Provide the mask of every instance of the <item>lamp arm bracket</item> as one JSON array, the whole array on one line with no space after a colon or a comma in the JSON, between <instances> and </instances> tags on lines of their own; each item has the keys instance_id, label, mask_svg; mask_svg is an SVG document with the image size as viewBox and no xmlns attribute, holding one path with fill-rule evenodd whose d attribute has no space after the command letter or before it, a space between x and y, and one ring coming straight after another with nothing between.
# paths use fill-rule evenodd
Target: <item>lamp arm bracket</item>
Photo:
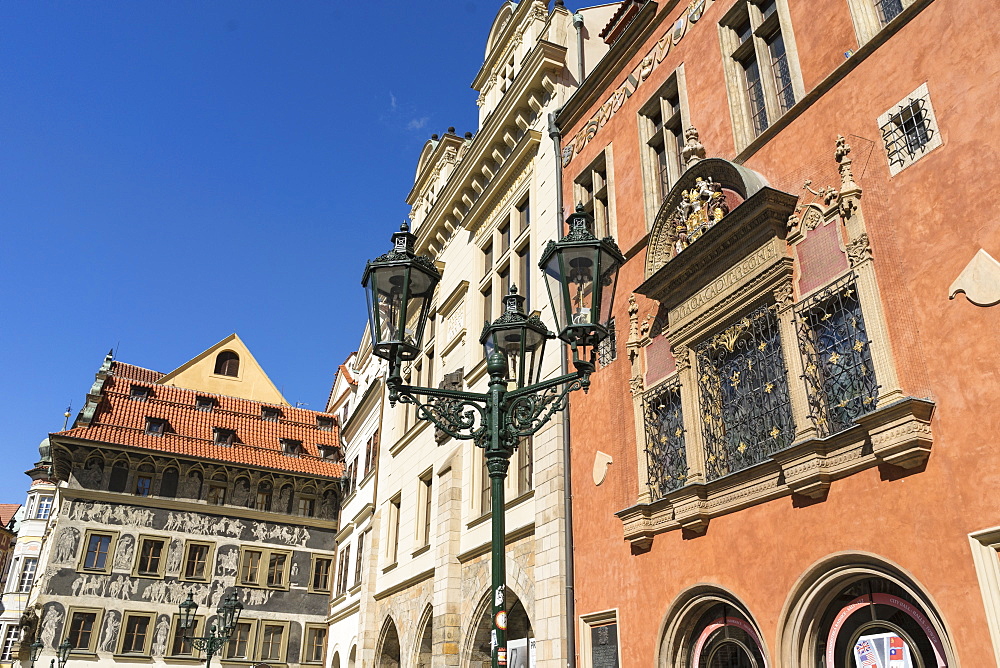
<instances>
[{"instance_id":1,"label":"lamp arm bracket","mask_svg":"<svg viewBox=\"0 0 1000 668\"><path fill-rule=\"evenodd\" d=\"M515 393L511 393L513 397L508 396L505 413L508 432L512 441L538 432L551 418L555 413L563 410L568 404L568 396L570 392L585 388L586 379L577 374L569 374L525 388Z\"/></svg>"},{"instance_id":2,"label":"lamp arm bracket","mask_svg":"<svg viewBox=\"0 0 1000 668\"><path fill-rule=\"evenodd\" d=\"M448 435L459 440L467 440L474 439L478 442L485 439L487 428L486 396L456 391L405 386L399 387L398 402L413 405L417 408L417 417L431 422ZM429 401L425 402L418 398L418 394L428 397Z\"/></svg>"}]
</instances>

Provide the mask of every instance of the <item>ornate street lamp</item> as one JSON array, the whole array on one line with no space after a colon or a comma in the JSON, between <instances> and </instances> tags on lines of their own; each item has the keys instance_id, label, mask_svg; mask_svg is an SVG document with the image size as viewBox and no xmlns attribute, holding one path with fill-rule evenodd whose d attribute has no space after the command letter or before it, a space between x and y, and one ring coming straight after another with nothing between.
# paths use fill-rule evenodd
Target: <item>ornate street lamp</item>
<instances>
[{"instance_id":1,"label":"ornate street lamp","mask_svg":"<svg viewBox=\"0 0 1000 668\"><path fill-rule=\"evenodd\" d=\"M73 645L68 640L64 640L58 647L57 650L58 668L64 668L68 660L70 652L74 649ZM50 663L50 667L57 661L54 659Z\"/></svg>"},{"instance_id":2,"label":"ornate street lamp","mask_svg":"<svg viewBox=\"0 0 1000 668\"><path fill-rule=\"evenodd\" d=\"M393 238L393 251L367 264L361 281L367 292L374 354L389 361L388 389L390 401L416 405L417 415L456 439L470 439L484 449L491 485L492 549L491 553L493 632L491 638L492 668L507 666L506 627L504 482L511 457L520 440L539 431L555 413L566 408L569 392L588 388L598 344L608 335L606 325L612 306L618 271L625 259L612 238L597 239L591 231L594 220L580 208L569 218L570 232L558 242L549 242L540 264L547 278L552 307L559 326L559 338L570 346L576 371L546 380L540 379L545 342L555 337L535 314L524 314L524 300L513 285L504 299L504 311L494 322L486 324L479 341L485 346L489 388L486 394L403 385L401 373L402 362L417 358L434 289L441 277L431 259L414 254L414 237L405 224Z\"/></svg>"},{"instance_id":3,"label":"ornate street lamp","mask_svg":"<svg viewBox=\"0 0 1000 668\"><path fill-rule=\"evenodd\" d=\"M30 654L31 668L34 668L35 662L39 657L45 645L39 640L34 640L36 641L30 644Z\"/></svg>"},{"instance_id":4,"label":"ornate street lamp","mask_svg":"<svg viewBox=\"0 0 1000 668\"><path fill-rule=\"evenodd\" d=\"M190 593L184 601L179 604L179 612L178 625L182 632L185 640L191 643L192 647L206 653L206 667L209 667L212 658L230 638L237 624L243 609L243 605L239 600L236 591L226 597L217 609L217 623L210 628L205 636L189 636L186 632L193 629L196 625L196 614L198 606Z\"/></svg>"}]
</instances>

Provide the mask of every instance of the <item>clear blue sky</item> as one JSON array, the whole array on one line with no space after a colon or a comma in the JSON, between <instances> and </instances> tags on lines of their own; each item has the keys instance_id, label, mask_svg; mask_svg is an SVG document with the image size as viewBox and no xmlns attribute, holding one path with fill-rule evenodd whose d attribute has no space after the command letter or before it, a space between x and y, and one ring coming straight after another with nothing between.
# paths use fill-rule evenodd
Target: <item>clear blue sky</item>
<instances>
[{"instance_id":1,"label":"clear blue sky","mask_svg":"<svg viewBox=\"0 0 1000 668\"><path fill-rule=\"evenodd\" d=\"M74 417L107 350L117 347L119 360L167 372L236 331L290 402L321 410L337 365L355 348L364 325L364 299L359 282L365 260L388 249L388 237L409 212L405 202L423 141L453 124L460 133L476 130L476 93L468 87L482 63L485 41L500 0L389 2L334 0L260 0L69 2L21 0L0 3L0 374L0 502L22 502L39 440L62 427L64 409L72 402Z\"/></svg>"}]
</instances>

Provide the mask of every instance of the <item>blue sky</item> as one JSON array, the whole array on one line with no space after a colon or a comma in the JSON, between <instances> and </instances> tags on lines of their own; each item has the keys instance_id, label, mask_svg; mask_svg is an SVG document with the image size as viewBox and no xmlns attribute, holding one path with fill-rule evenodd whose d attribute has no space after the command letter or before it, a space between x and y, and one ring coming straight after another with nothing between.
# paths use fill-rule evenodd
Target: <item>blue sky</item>
<instances>
[{"instance_id":1,"label":"blue sky","mask_svg":"<svg viewBox=\"0 0 1000 668\"><path fill-rule=\"evenodd\" d=\"M455 125L459 133L476 130L476 93L468 87L482 63L485 40L499 1L350 2L346 0L56 2L25 0L0 3L0 440L6 466L0 472L0 502L22 502L39 440L61 427L68 403L76 414L107 350L117 348L120 360L167 372L236 331L289 400L321 410L337 365L357 346L365 315L359 280L365 260L387 250L388 237L404 218L418 154L429 135Z\"/></svg>"}]
</instances>

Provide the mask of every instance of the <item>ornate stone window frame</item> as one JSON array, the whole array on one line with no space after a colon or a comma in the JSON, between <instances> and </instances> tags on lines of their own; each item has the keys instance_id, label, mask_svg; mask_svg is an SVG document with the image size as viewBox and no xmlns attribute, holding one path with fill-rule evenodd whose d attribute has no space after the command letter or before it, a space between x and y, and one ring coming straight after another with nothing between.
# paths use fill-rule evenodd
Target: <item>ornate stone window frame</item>
<instances>
[{"instance_id":1,"label":"ornate stone window frame","mask_svg":"<svg viewBox=\"0 0 1000 668\"><path fill-rule=\"evenodd\" d=\"M644 184L644 201L647 227L651 226L662 201L669 193L659 193L658 176L659 168L655 163L649 143L657 131L650 118L660 112L665 120L668 110L665 101L669 94L676 93L679 108L677 112L683 139L683 133L690 125L690 114L687 97L684 65L682 62L667 78L665 82L649 99L637 113L637 126L639 134L640 159ZM681 165L680 172L683 172L684 159L678 146L676 150L668 145L666 148L670 161L668 165L669 178L672 185L680 177L680 173L673 173L675 162ZM662 126L658 132L663 132Z\"/></svg>"},{"instance_id":2,"label":"ornate stone window frame","mask_svg":"<svg viewBox=\"0 0 1000 668\"><path fill-rule=\"evenodd\" d=\"M899 385L860 204L861 190L851 174L850 147L839 137L835 154L841 171L841 188L815 192L825 203L797 206L798 197L769 188L762 177L720 158L695 161L677 183L659 211L650 236L644 282L636 291L659 302L662 333L669 341L676 369L647 389L645 349L659 332L651 331L651 313L641 327L634 298L630 310L630 335L627 347L632 367L631 387L637 438L638 504L617 513L624 526L625 537L638 549L648 549L656 533L679 529L698 534L704 532L710 519L745 507L792 494L822 499L832 481L884 463L910 470L921 466L929 455L932 441L930 425L934 404L928 400L905 396ZM791 444L750 467L710 481L706 481L694 347L753 306L770 303L776 306L795 431ZM795 317L795 245L822 223L836 224L850 267L832 280L852 274L866 326L874 369L879 385L876 408L856 419L852 427L821 438L810 414L803 361L799 350ZM687 465L687 483L655 499L650 490L643 409L645 396L668 383L680 384ZM707 177L744 200L678 251L671 219L688 190Z\"/></svg>"},{"instance_id":3,"label":"ornate stone window frame","mask_svg":"<svg viewBox=\"0 0 1000 668\"><path fill-rule=\"evenodd\" d=\"M970 533L969 540L977 576L979 583L996 661L1000 666L1000 526L984 530Z\"/></svg>"},{"instance_id":4,"label":"ornate stone window frame","mask_svg":"<svg viewBox=\"0 0 1000 668\"><path fill-rule=\"evenodd\" d=\"M618 665L621 666L621 638L618 608L586 614L579 616L579 627L580 649L579 655L581 668L593 668L593 649L591 631L602 626L615 625L618 629L616 640L618 652Z\"/></svg>"}]
</instances>

